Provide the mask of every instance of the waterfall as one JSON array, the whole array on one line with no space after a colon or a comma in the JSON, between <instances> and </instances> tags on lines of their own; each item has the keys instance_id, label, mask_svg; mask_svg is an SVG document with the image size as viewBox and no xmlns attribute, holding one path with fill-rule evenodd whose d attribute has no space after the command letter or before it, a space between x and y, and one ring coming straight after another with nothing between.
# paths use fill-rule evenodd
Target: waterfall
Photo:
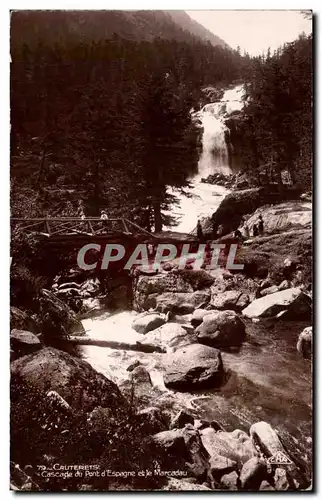
<instances>
[{"instance_id":1,"label":"waterfall","mask_svg":"<svg viewBox=\"0 0 322 500\"><path fill-rule=\"evenodd\" d=\"M168 192L176 196L179 202L178 206L171 209L168 213L178 218L178 223L175 227L175 231L184 232L189 232L195 228L197 220L205 217L209 217L218 207L222 200L228 192L226 188L201 182L201 178L206 178L215 172L221 172L225 174L231 173L228 151L225 136L228 130L225 124L225 120L231 112L242 109L243 105L242 99L244 92L243 86L239 85L225 92L220 102L206 104L200 111L191 114L195 120L203 130L202 143L202 151L198 165L198 174L190 178L191 186L189 190L189 197L182 194L178 194L174 189L168 187ZM163 229L174 229L169 227Z\"/></svg>"},{"instance_id":2,"label":"waterfall","mask_svg":"<svg viewBox=\"0 0 322 500\"><path fill-rule=\"evenodd\" d=\"M225 136L228 130L225 124L225 120L229 113L242 109L243 105L242 99L244 94L244 87L240 85L226 91L222 97L221 101L213 103L206 104L196 115L203 129L202 144L202 153L199 160L198 171L199 178L206 177L215 172L221 172L227 174L231 172L228 150Z\"/></svg>"}]
</instances>

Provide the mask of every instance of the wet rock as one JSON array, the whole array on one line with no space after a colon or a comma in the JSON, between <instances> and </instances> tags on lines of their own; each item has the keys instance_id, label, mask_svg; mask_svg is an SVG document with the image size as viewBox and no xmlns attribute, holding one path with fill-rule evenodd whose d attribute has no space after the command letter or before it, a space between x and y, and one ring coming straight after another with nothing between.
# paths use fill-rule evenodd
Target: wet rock
<instances>
[{"instance_id":1,"label":"wet rock","mask_svg":"<svg viewBox=\"0 0 322 500\"><path fill-rule=\"evenodd\" d=\"M257 457L254 457L245 462L241 470L240 475L241 488L247 490L258 490L262 482L265 478L267 473L267 468L265 462Z\"/></svg>"},{"instance_id":2,"label":"wet rock","mask_svg":"<svg viewBox=\"0 0 322 500\"><path fill-rule=\"evenodd\" d=\"M232 490L235 491L239 489L238 487L239 485L239 480L237 472L233 471L228 474L223 475L221 479L220 484L224 489Z\"/></svg>"},{"instance_id":3,"label":"wet rock","mask_svg":"<svg viewBox=\"0 0 322 500\"><path fill-rule=\"evenodd\" d=\"M261 291L274 285L274 283L271 277L268 277L261 281L259 289Z\"/></svg>"},{"instance_id":4,"label":"wet rock","mask_svg":"<svg viewBox=\"0 0 322 500\"><path fill-rule=\"evenodd\" d=\"M142 365L140 365L135 368L131 373L131 380L136 383L145 383L152 386L152 382L149 373L146 368Z\"/></svg>"},{"instance_id":5,"label":"wet rock","mask_svg":"<svg viewBox=\"0 0 322 500\"><path fill-rule=\"evenodd\" d=\"M149 331L154 330L159 327L165 323L165 319L158 314L154 313L142 313L134 319L132 324L132 328L139 333L144 334L148 333Z\"/></svg>"},{"instance_id":6,"label":"wet rock","mask_svg":"<svg viewBox=\"0 0 322 500\"><path fill-rule=\"evenodd\" d=\"M287 472L285 468L279 467L275 469L274 478L274 482L275 490L278 491L287 491L292 489L287 476Z\"/></svg>"},{"instance_id":7,"label":"wet rock","mask_svg":"<svg viewBox=\"0 0 322 500\"><path fill-rule=\"evenodd\" d=\"M273 285L271 286L266 288L260 291L260 295L263 296L269 295L270 294L275 293L279 291L279 287L277 285Z\"/></svg>"},{"instance_id":8,"label":"wet rock","mask_svg":"<svg viewBox=\"0 0 322 500\"><path fill-rule=\"evenodd\" d=\"M297 351L305 358L310 358L312 353L312 326L309 326L304 329L300 334L298 338L297 346Z\"/></svg>"},{"instance_id":9,"label":"wet rock","mask_svg":"<svg viewBox=\"0 0 322 500\"><path fill-rule=\"evenodd\" d=\"M263 212L263 205L277 204L282 200L287 198L290 199L297 197L299 193L294 190L287 190L280 194L277 186L270 185L266 187L256 187L248 189L234 191L228 194L221 203L216 211L213 215L213 221L218 225L222 224L226 226L226 234L238 228L244 215L254 213L247 221L248 227L253 227L254 223L258 221L259 213L263 214L265 230L271 227L269 220L273 219L268 217L268 212ZM273 223L274 228L278 223L282 209L285 213L286 207L281 205L288 205L284 203L279 205L281 210L276 211L276 216ZM290 215L294 212L295 206L294 204L299 202L294 202L289 205L289 211ZM296 221L300 220L305 210L301 207ZM254 212L258 207L261 207L260 211ZM275 207L269 207L273 211ZM291 219L294 220L295 216Z\"/></svg>"},{"instance_id":10,"label":"wet rock","mask_svg":"<svg viewBox=\"0 0 322 500\"><path fill-rule=\"evenodd\" d=\"M261 421L263 422L258 422L252 425L250 429L250 435L254 443L259 446L261 450L267 458L268 457L272 456L279 452L286 453L282 444L275 430L267 422Z\"/></svg>"},{"instance_id":11,"label":"wet rock","mask_svg":"<svg viewBox=\"0 0 322 500\"><path fill-rule=\"evenodd\" d=\"M211 427L211 422L210 422L206 420L200 419L196 419L194 422L194 426L197 430L202 431L200 430L204 429L208 427Z\"/></svg>"},{"instance_id":12,"label":"wet rock","mask_svg":"<svg viewBox=\"0 0 322 500\"><path fill-rule=\"evenodd\" d=\"M133 289L134 308L139 311L148 309L149 307L153 307L152 303L154 302L154 305L157 297L166 292L185 293L193 292L193 287L179 275L171 272L163 274L158 274L154 276L141 276L134 282Z\"/></svg>"},{"instance_id":13,"label":"wet rock","mask_svg":"<svg viewBox=\"0 0 322 500\"><path fill-rule=\"evenodd\" d=\"M264 235L280 232L293 230L297 230L304 227L304 228L311 227L312 221L312 205L296 200L293 201L284 201L281 203L269 206L264 206L257 210L248 218L247 223L249 227L253 227L254 223L258 222L258 218L261 213L264 221ZM293 261L294 259L288 257L289 261Z\"/></svg>"},{"instance_id":14,"label":"wet rock","mask_svg":"<svg viewBox=\"0 0 322 500\"><path fill-rule=\"evenodd\" d=\"M212 295L211 302L210 302L213 308L221 310L227 309L232 310L241 310L242 308L247 306L249 302L249 298L246 294L242 294L242 292L235 290L229 290L217 295Z\"/></svg>"},{"instance_id":15,"label":"wet rock","mask_svg":"<svg viewBox=\"0 0 322 500\"><path fill-rule=\"evenodd\" d=\"M97 372L86 362L72 356L65 352L49 347L45 347L36 353L20 358L11 363L11 383L13 384L17 381L30 387L30 391L36 394L47 393L50 391L55 391L75 410L90 411L98 406L115 408L115 411L125 406L125 401L116 385L101 374ZM19 396L16 403L19 404Z\"/></svg>"},{"instance_id":16,"label":"wet rock","mask_svg":"<svg viewBox=\"0 0 322 500\"><path fill-rule=\"evenodd\" d=\"M245 338L245 326L243 322L234 311L227 310L229 311L224 311L212 312L204 317L203 321L199 327L196 330L199 342L214 347L232 347L241 345Z\"/></svg>"},{"instance_id":17,"label":"wet rock","mask_svg":"<svg viewBox=\"0 0 322 500\"><path fill-rule=\"evenodd\" d=\"M223 380L223 367L220 350L198 344L193 344L182 348L180 348L172 354L167 354L165 364L164 382L166 387L178 390L186 390L205 387L216 387L220 386Z\"/></svg>"},{"instance_id":18,"label":"wet rock","mask_svg":"<svg viewBox=\"0 0 322 500\"><path fill-rule=\"evenodd\" d=\"M175 314L181 314L181 315L193 313L194 310L202 304L207 304L210 299L210 292L197 290L197 291L190 293L182 293L166 292L156 298L156 310L165 313L169 311Z\"/></svg>"},{"instance_id":19,"label":"wet rock","mask_svg":"<svg viewBox=\"0 0 322 500\"><path fill-rule=\"evenodd\" d=\"M211 456L215 455L215 456L219 455L222 457L228 458L233 461L240 463L245 463L251 458L258 456L258 453L249 436L245 432L238 429L231 432L227 432L221 431L217 432L212 428L206 428L201 431L201 437L203 444L210 455Z\"/></svg>"},{"instance_id":20,"label":"wet rock","mask_svg":"<svg viewBox=\"0 0 322 500\"><path fill-rule=\"evenodd\" d=\"M243 315L249 318L255 318L272 317L283 311L287 312L287 319L291 319L302 318L311 315L311 297L298 288L291 288L286 290L280 291L255 300L247 307L242 311Z\"/></svg>"},{"instance_id":21,"label":"wet rock","mask_svg":"<svg viewBox=\"0 0 322 500\"><path fill-rule=\"evenodd\" d=\"M127 367L127 371L131 372L137 367L143 364L138 360L136 360Z\"/></svg>"},{"instance_id":22,"label":"wet rock","mask_svg":"<svg viewBox=\"0 0 322 500\"><path fill-rule=\"evenodd\" d=\"M303 201L310 202L312 202L312 193L310 192L306 193L304 193L300 195L300 199Z\"/></svg>"},{"instance_id":23,"label":"wet rock","mask_svg":"<svg viewBox=\"0 0 322 500\"><path fill-rule=\"evenodd\" d=\"M264 480L261 484L259 490L262 491L275 491L274 487L270 484L269 483L268 481Z\"/></svg>"},{"instance_id":24,"label":"wet rock","mask_svg":"<svg viewBox=\"0 0 322 500\"><path fill-rule=\"evenodd\" d=\"M79 335L84 334L84 329L82 323L77 319L76 315L69 306L57 297L50 291L43 289L41 293L40 302L40 313L42 333L46 342L55 345L55 342L65 337L69 334L77 334Z\"/></svg>"},{"instance_id":25,"label":"wet rock","mask_svg":"<svg viewBox=\"0 0 322 500\"><path fill-rule=\"evenodd\" d=\"M165 431L168 429L169 424L169 420L168 416L157 407L148 407L141 410L136 414L136 419L139 424L141 429L145 435L150 435Z\"/></svg>"},{"instance_id":26,"label":"wet rock","mask_svg":"<svg viewBox=\"0 0 322 500\"><path fill-rule=\"evenodd\" d=\"M16 359L19 357L30 354L39 350L42 348L42 344L37 336L29 331L13 329L10 334L10 347L12 351L12 359Z\"/></svg>"},{"instance_id":27,"label":"wet rock","mask_svg":"<svg viewBox=\"0 0 322 500\"><path fill-rule=\"evenodd\" d=\"M166 351L171 352L177 349L197 342L197 336L194 331L187 331L182 325L175 323L170 322L163 325L155 330L148 333L145 337L145 339L140 343L144 344L146 343L164 348Z\"/></svg>"},{"instance_id":28,"label":"wet rock","mask_svg":"<svg viewBox=\"0 0 322 500\"><path fill-rule=\"evenodd\" d=\"M178 270L174 273L183 278L185 282L189 283L192 287L193 291L202 290L207 292L210 286L214 283L215 279L210 272L206 271L202 269L198 270L193 269L189 270Z\"/></svg>"},{"instance_id":29,"label":"wet rock","mask_svg":"<svg viewBox=\"0 0 322 500\"><path fill-rule=\"evenodd\" d=\"M291 282L287 280L283 280L280 284L279 286L278 284L278 290L280 291L288 289L292 287Z\"/></svg>"},{"instance_id":30,"label":"wet rock","mask_svg":"<svg viewBox=\"0 0 322 500\"><path fill-rule=\"evenodd\" d=\"M236 303L234 308L236 311L240 311L246 307L250 302L250 298L248 294L242 293L239 297Z\"/></svg>"},{"instance_id":31,"label":"wet rock","mask_svg":"<svg viewBox=\"0 0 322 500\"><path fill-rule=\"evenodd\" d=\"M12 306L10 309L10 326L11 330L13 329L29 331L33 333L39 333L38 325L34 318L30 317L32 316L24 311L23 311L16 307Z\"/></svg>"},{"instance_id":32,"label":"wet rock","mask_svg":"<svg viewBox=\"0 0 322 500\"><path fill-rule=\"evenodd\" d=\"M214 480L219 481L222 476L231 472L235 471L237 468L237 462L233 461L226 457L221 456L217 454L212 454L209 461L210 465L210 471L212 476Z\"/></svg>"},{"instance_id":33,"label":"wet rock","mask_svg":"<svg viewBox=\"0 0 322 500\"><path fill-rule=\"evenodd\" d=\"M194 419L192 415L183 410L179 410L181 411L175 416L171 422L170 429L181 428L185 427L186 424L194 424Z\"/></svg>"},{"instance_id":34,"label":"wet rock","mask_svg":"<svg viewBox=\"0 0 322 500\"><path fill-rule=\"evenodd\" d=\"M191 324L194 326L199 326L202 322L204 317L212 312L211 310L201 309L195 309L192 315L191 320Z\"/></svg>"},{"instance_id":35,"label":"wet rock","mask_svg":"<svg viewBox=\"0 0 322 500\"><path fill-rule=\"evenodd\" d=\"M162 432L157 434L153 437L156 444L162 448L167 454L179 459L188 471L194 476L198 478L205 478L206 476L208 465L208 454L201 441L199 433L192 425L188 424L182 429L178 429Z\"/></svg>"}]
</instances>

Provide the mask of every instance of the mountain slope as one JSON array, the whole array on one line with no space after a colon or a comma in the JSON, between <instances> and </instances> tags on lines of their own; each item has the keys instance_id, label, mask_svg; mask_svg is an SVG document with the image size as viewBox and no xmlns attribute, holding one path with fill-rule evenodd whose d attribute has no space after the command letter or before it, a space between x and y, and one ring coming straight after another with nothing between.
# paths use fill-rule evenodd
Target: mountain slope
<instances>
[{"instance_id":1,"label":"mountain slope","mask_svg":"<svg viewBox=\"0 0 322 500\"><path fill-rule=\"evenodd\" d=\"M188 31L195 36L205 41L209 41L212 45L216 46L218 45L224 48L230 48L226 42L216 35L194 20L184 11L175 10L173 11L167 11L175 22L185 30Z\"/></svg>"},{"instance_id":2,"label":"mountain slope","mask_svg":"<svg viewBox=\"0 0 322 500\"><path fill-rule=\"evenodd\" d=\"M196 39L208 40L214 45L227 46L224 41L214 35L192 19L183 11L99 11L92 10L84 11L33 11L12 11L11 16L11 41L15 44L20 44L26 41L35 43L39 40L45 40L51 44L66 39L76 38L83 41L95 41L111 38L116 35L131 40L151 40L158 37L168 39L190 42Z\"/></svg>"}]
</instances>

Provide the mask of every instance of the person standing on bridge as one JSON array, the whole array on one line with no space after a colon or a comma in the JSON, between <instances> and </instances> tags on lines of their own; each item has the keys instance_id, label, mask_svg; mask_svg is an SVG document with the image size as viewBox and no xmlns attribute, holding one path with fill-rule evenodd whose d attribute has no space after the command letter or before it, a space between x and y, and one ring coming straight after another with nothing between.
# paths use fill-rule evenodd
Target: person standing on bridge
<instances>
[{"instance_id":1,"label":"person standing on bridge","mask_svg":"<svg viewBox=\"0 0 322 500\"><path fill-rule=\"evenodd\" d=\"M108 220L108 216L106 211L104 210L102 210L101 213L100 218L104 220Z\"/></svg>"}]
</instances>

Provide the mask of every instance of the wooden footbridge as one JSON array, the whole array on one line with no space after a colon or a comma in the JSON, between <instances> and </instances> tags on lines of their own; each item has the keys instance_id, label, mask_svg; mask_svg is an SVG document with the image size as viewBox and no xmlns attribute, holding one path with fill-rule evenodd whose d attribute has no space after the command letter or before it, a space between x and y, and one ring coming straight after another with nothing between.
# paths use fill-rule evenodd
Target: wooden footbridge
<instances>
[{"instance_id":1,"label":"wooden footbridge","mask_svg":"<svg viewBox=\"0 0 322 500\"><path fill-rule=\"evenodd\" d=\"M54 217L50 218L11 218L11 231L19 230L27 235L34 235L40 238L48 238L56 240L71 239L82 239L82 237L101 237L127 235L125 236L144 235L149 238L155 238L155 236L135 223L125 218L118 218L104 219L92 217L87 218L61 217Z\"/></svg>"},{"instance_id":2,"label":"wooden footbridge","mask_svg":"<svg viewBox=\"0 0 322 500\"><path fill-rule=\"evenodd\" d=\"M11 218L11 233L19 232L29 236L33 236L40 240L51 244L68 245L73 244L77 245L86 243L92 241L98 242L102 241L106 242L110 241L115 242L124 240L131 241L137 241L155 244L162 241L173 242L179 241L184 242L195 241L196 238L190 234L171 232L152 233L141 227L137 224L124 217L103 219L96 217L80 218L82 217L49 217L45 218Z\"/></svg>"}]
</instances>

